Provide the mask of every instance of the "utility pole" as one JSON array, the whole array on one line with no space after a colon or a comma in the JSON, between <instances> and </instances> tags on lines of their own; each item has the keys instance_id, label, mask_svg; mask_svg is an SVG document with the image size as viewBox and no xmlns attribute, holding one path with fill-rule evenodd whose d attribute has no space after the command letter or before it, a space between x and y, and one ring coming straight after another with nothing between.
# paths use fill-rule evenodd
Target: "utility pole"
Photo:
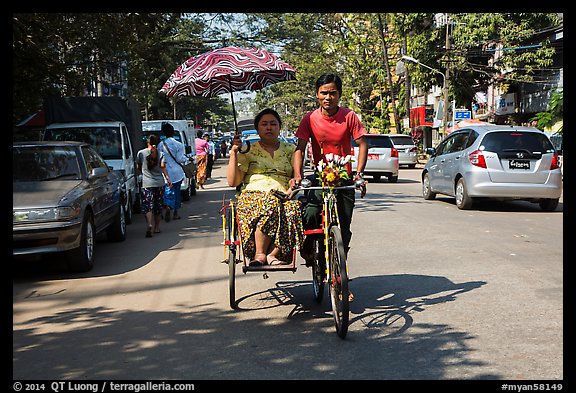
<instances>
[{"instance_id":1,"label":"utility pole","mask_svg":"<svg viewBox=\"0 0 576 393\"><path fill-rule=\"evenodd\" d=\"M406 67L404 72L405 80L405 88L406 92L405 97L405 106L407 115L410 120L411 98L411 86L410 75L408 71L408 68ZM403 53L407 55L407 39L406 34L404 34L403 43ZM410 122L409 120L409 127L412 131Z\"/></svg>"},{"instance_id":2,"label":"utility pole","mask_svg":"<svg viewBox=\"0 0 576 393\"><path fill-rule=\"evenodd\" d=\"M448 112L448 108L449 76L449 70L450 42L449 28L450 24L449 19L449 15L447 12L445 15L446 32L445 45L446 54L445 52L446 58L446 65L444 83L443 90L444 88L444 102L443 107L444 105L443 116L443 131L445 135L447 128Z\"/></svg>"},{"instance_id":3,"label":"utility pole","mask_svg":"<svg viewBox=\"0 0 576 393\"><path fill-rule=\"evenodd\" d=\"M388 58L388 53L387 46L384 34L384 27L381 18L380 13L378 13L379 29L383 45L385 66L387 74L388 86L390 94L390 98L393 111L394 119L396 126L396 132L401 134L402 126L400 123L396 107L394 92L392 81L391 73Z\"/></svg>"}]
</instances>

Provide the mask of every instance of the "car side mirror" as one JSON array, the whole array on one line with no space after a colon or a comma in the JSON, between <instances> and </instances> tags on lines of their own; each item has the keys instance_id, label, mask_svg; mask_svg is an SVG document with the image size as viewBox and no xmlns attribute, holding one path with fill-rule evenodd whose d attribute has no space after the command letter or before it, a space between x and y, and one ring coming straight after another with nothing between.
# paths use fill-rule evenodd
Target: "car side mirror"
<instances>
[{"instance_id":1,"label":"car side mirror","mask_svg":"<svg viewBox=\"0 0 576 393\"><path fill-rule=\"evenodd\" d=\"M97 167L91 170L91 177L97 176L101 176L106 174L109 172L108 168L101 167Z\"/></svg>"},{"instance_id":2,"label":"car side mirror","mask_svg":"<svg viewBox=\"0 0 576 393\"><path fill-rule=\"evenodd\" d=\"M436 149L432 147L429 147L425 149L426 154L427 154L431 156L435 156L436 154Z\"/></svg>"}]
</instances>

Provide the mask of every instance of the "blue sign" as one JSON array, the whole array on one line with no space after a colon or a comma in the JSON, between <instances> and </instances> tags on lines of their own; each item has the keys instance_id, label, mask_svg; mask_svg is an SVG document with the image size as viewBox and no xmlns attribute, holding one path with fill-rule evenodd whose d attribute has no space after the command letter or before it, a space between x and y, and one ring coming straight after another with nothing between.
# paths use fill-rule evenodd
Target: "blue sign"
<instances>
[{"instance_id":1,"label":"blue sign","mask_svg":"<svg viewBox=\"0 0 576 393\"><path fill-rule=\"evenodd\" d=\"M455 119L459 120L466 119L471 119L471 111L467 110L463 111L458 111L458 109L455 113Z\"/></svg>"}]
</instances>

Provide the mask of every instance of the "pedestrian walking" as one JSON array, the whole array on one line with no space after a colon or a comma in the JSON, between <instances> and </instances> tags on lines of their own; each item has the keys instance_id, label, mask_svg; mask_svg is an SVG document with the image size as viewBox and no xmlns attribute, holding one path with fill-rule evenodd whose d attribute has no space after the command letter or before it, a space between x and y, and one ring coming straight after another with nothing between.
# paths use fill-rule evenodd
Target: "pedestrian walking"
<instances>
[{"instance_id":1,"label":"pedestrian walking","mask_svg":"<svg viewBox=\"0 0 576 393\"><path fill-rule=\"evenodd\" d=\"M185 178L185 174L181 164L186 163L188 159L185 155L183 144L174 138L175 132L174 127L169 122L164 122L161 129L166 138L158 144L158 148L164 155L166 163L166 168L171 182L171 186L165 185L164 194L164 219L168 223L172 218L176 220L181 218L177 211L181 208L181 185Z\"/></svg>"},{"instance_id":2,"label":"pedestrian walking","mask_svg":"<svg viewBox=\"0 0 576 393\"><path fill-rule=\"evenodd\" d=\"M209 146L207 142L203 137L203 132L198 130L197 135L195 140L196 146L197 172L196 177L196 188L204 189L204 185L206 180L206 175L207 159L209 150Z\"/></svg>"},{"instance_id":3,"label":"pedestrian walking","mask_svg":"<svg viewBox=\"0 0 576 393\"><path fill-rule=\"evenodd\" d=\"M204 138L207 142L209 147L208 156L207 154L206 173L206 179L210 179L211 177L212 171L215 155L215 145L212 141L209 134L204 134Z\"/></svg>"},{"instance_id":4,"label":"pedestrian walking","mask_svg":"<svg viewBox=\"0 0 576 393\"><path fill-rule=\"evenodd\" d=\"M147 147L141 150L137 154L137 166L142 174L141 203L141 211L145 215L147 226L146 233L146 237L152 237L152 232L156 233L160 233L160 227L161 215L164 201L163 200L165 183L171 186L170 178L166 168L166 164L163 153L158 150L159 138L156 134L152 134L147 137Z\"/></svg>"},{"instance_id":5,"label":"pedestrian walking","mask_svg":"<svg viewBox=\"0 0 576 393\"><path fill-rule=\"evenodd\" d=\"M222 140L220 144L220 148L221 154L223 158L226 158L227 151L228 147L225 140Z\"/></svg>"}]
</instances>

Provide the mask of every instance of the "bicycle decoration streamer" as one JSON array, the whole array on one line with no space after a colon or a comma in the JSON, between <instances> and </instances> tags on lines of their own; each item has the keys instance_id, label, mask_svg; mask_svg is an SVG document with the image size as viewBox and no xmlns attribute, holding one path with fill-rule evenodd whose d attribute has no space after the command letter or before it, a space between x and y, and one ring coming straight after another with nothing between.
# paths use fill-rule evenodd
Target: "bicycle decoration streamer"
<instances>
[{"instance_id":1,"label":"bicycle decoration streamer","mask_svg":"<svg viewBox=\"0 0 576 393\"><path fill-rule=\"evenodd\" d=\"M345 165L352 160L354 156L348 155L343 157L330 153L325 155L325 161L324 159L319 162L316 169L316 174L318 181L323 182L332 187L340 186L342 181L349 180L350 178Z\"/></svg>"}]
</instances>

